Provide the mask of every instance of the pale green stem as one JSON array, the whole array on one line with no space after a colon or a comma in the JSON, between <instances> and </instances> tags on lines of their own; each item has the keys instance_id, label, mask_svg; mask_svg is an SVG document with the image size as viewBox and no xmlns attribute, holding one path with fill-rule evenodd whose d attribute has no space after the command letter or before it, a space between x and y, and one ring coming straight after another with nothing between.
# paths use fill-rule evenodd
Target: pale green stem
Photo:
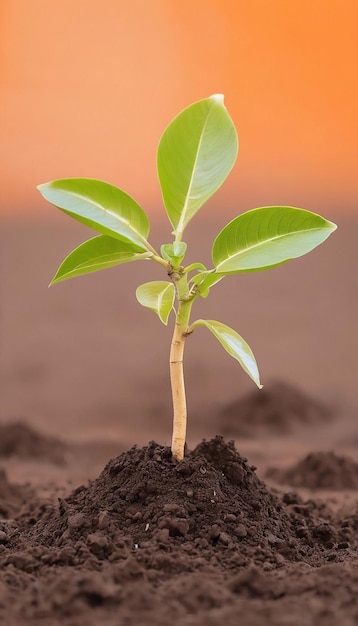
<instances>
[{"instance_id":1,"label":"pale green stem","mask_svg":"<svg viewBox=\"0 0 358 626\"><path fill-rule=\"evenodd\" d=\"M166 268L167 270L169 266L169 265L168 261L167 261L161 257L156 253L151 256L150 259L160 264Z\"/></svg>"},{"instance_id":2,"label":"pale green stem","mask_svg":"<svg viewBox=\"0 0 358 626\"><path fill-rule=\"evenodd\" d=\"M187 418L186 398L183 368L183 356L185 344L185 340L188 332L191 309L195 297L189 296L189 292L186 275L182 277L174 279L176 287L179 303L171 346L170 355L170 374L173 405L173 419L172 454L178 460L183 459L186 438Z\"/></svg>"}]
</instances>

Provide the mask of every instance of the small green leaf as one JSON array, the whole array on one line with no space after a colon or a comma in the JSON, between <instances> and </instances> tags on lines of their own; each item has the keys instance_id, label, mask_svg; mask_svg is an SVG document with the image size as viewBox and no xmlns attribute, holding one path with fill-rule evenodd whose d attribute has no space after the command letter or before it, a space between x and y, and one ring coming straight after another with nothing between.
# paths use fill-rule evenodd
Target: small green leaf
<instances>
[{"instance_id":1,"label":"small green leaf","mask_svg":"<svg viewBox=\"0 0 358 626\"><path fill-rule=\"evenodd\" d=\"M201 297L205 298L209 295L209 291L212 286L220 281L224 278L224 274L219 274L214 271L216 270L207 270L200 273L192 277L190 282L196 285L198 291Z\"/></svg>"},{"instance_id":2,"label":"small green leaf","mask_svg":"<svg viewBox=\"0 0 358 626\"><path fill-rule=\"evenodd\" d=\"M262 388L257 364L254 356L249 346L238 333L226 325L220 322L212 320L207 320L199 319L192 324L190 330L192 330L198 326L204 326L215 336L227 352L235 359L239 362L245 371L258 387L258 388Z\"/></svg>"},{"instance_id":3,"label":"small green leaf","mask_svg":"<svg viewBox=\"0 0 358 626\"><path fill-rule=\"evenodd\" d=\"M205 272L207 269L205 265L199 262L195 262L184 268L184 272L186 273L190 273L191 271L198 270Z\"/></svg>"},{"instance_id":4,"label":"small green leaf","mask_svg":"<svg viewBox=\"0 0 358 626\"><path fill-rule=\"evenodd\" d=\"M141 305L154 311L159 317L163 324L167 325L168 320L170 313L173 308L175 297L175 288L172 282L165 281L154 281L145 283L139 286L136 291L136 297Z\"/></svg>"},{"instance_id":5,"label":"small green leaf","mask_svg":"<svg viewBox=\"0 0 358 626\"><path fill-rule=\"evenodd\" d=\"M218 94L195 103L184 110L171 122L162 135L158 149L157 166L164 204L176 238L180 240L185 227L201 207L223 183L234 165L238 150L238 140L235 127L224 105L223 96Z\"/></svg>"},{"instance_id":6,"label":"small green leaf","mask_svg":"<svg viewBox=\"0 0 358 626\"><path fill-rule=\"evenodd\" d=\"M151 258L152 252L144 252L139 248L127 242L121 241L105 235L99 235L85 242L72 251L65 259L60 266L50 285L54 284L72 277L98 271L107 268L128 262L137 260Z\"/></svg>"},{"instance_id":7,"label":"small green leaf","mask_svg":"<svg viewBox=\"0 0 358 626\"><path fill-rule=\"evenodd\" d=\"M213 260L217 272L226 274L262 270L278 265L308 253L324 241L336 228L335 224L314 213L298 208L282 206L274 206L254 209L243 214L231 221L219 234L214 242L212 253Z\"/></svg>"},{"instance_id":8,"label":"small green leaf","mask_svg":"<svg viewBox=\"0 0 358 626\"><path fill-rule=\"evenodd\" d=\"M99 232L136 245L144 251L154 251L146 240L150 230L149 221L144 211L130 196L120 189L105 182L93 179L81 178L72 178L51 181L38 186L39 190L43 197L61 210L80 222Z\"/></svg>"},{"instance_id":9,"label":"small green leaf","mask_svg":"<svg viewBox=\"0 0 358 626\"><path fill-rule=\"evenodd\" d=\"M161 254L163 258L171 263L175 268L180 266L186 253L187 248L187 244L180 241L178 241L171 244L163 244L161 247Z\"/></svg>"}]
</instances>

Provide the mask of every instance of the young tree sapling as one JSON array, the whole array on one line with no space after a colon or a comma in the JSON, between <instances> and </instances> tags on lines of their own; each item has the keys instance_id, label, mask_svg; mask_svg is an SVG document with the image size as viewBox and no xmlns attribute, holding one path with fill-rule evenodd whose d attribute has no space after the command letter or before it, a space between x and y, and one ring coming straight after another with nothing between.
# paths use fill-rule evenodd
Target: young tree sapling
<instances>
[{"instance_id":1,"label":"young tree sapling","mask_svg":"<svg viewBox=\"0 0 358 626\"><path fill-rule=\"evenodd\" d=\"M249 346L236 331L219 321L198 319L190 323L191 310L196 298L206 298L214 285L228 275L268 269L304 255L326 240L336 228L335 224L312 212L289 206L269 206L249 210L230 221L217 236L212 247L213 267L208 269L201 263L183 264L187 246L182 239L186 227L198 211L223 183L235 163L238 150L237 132L224 104L223 95L217 94L193 104L181 112L166 128L160 140L157 155L157 168L164 205L172 228L173 242L162 245L159 253L148 241L149 221L145 213L135 200L119 188L99 180L80 178L61 179L43 184L38 187L45 199L75 219L92 228L100 234L83 243L65 258L53 279L51 285L75 276L138 260L151 260L163 266L169 280L147 282L137 288L136 297L140 304L154 311L166 326L172 312L174 316L174 329L170 352L170 374L174 414L172 442L172 455L179 460L183 458L186 435L187 413L183 369L183 355L186 338L199 326L203 326L213 334L229 354L238 361L257 386L261 388L259 373L255 358Z\"/></svg>"}]
</instances>

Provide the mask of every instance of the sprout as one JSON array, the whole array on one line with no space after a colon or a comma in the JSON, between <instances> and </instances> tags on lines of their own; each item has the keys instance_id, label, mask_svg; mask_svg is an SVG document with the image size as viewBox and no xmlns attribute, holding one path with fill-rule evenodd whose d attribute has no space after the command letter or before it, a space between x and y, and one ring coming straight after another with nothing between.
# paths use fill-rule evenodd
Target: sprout
<instances>
[{"instance_id":1,"label":"sprout","mask_svg":"<svg viewBox=\"0 0 358 626\"><path fill-rule=\"evenodd\" d=\"M101 233L82 244L66 257L52 280L51 285L75 276L138 260L150 260L162 265L168 280L147 282L137 288L136 296L139 303L155 312L163 324L168 324L170 315L174 315L174 329L170 352L170 373L174 413L172 443L172 455L179 460L183 458L186 435L187 414L183 367L184 348L187 337L199 326L206 328L241 366L258 387L262 387L256 360L248 344L236 331L219 321L199 319L190 321L193 304L199 298L206 298L215 284L229 275L268 269L304 255L326 240L336 228L335 224L312 212L288 206L272 206L253 209L236 217L224 227L215 239L212 249L213 267L208 269L200 262L185 267L184 262L187 247L182 238L187 225L205 203L224 182L234 165L238 150L237 132L224 104L224 98L220 93L193 104L181 112L166 128L160 140L157 156L157 168L165 208L172 227L173 242L161 246L160 253L148 242L150 226L146 214L133 198L120 189L103 181L83 178L62 179L43 184L38 187L45 199L75 219Z\"/></svg>"}]
</instances>

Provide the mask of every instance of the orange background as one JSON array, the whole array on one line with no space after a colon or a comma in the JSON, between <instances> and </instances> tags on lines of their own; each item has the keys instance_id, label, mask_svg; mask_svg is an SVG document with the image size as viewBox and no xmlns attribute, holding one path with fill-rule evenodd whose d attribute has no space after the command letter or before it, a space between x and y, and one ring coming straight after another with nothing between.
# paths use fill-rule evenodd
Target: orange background
<instances>
[{"instance_id":1,"label":"orange background","mask_svg":"<svg viewBox=\"0 0 358 626\"><path fill-rule=\"evenodd\" d=\"M358 0L154 0L60 0L2 0L0 9L1 47L1 153L0 157L1 213L13 214L35 210L45 216L49 208L35 189L36 184L59 177L86 176L104 179L123 188L147 208L157 208L161 203L155 168L156 147L163 128L181 109L197 100L217 92L225 93L225 101L239 132L240 142L239 161L218 198L230 204L238 202L241 210L259 204L288 203L314 210L326 208L326 217L332 211L354 211L357 204L357 118Z\"/></svg>"}]
</instances>

